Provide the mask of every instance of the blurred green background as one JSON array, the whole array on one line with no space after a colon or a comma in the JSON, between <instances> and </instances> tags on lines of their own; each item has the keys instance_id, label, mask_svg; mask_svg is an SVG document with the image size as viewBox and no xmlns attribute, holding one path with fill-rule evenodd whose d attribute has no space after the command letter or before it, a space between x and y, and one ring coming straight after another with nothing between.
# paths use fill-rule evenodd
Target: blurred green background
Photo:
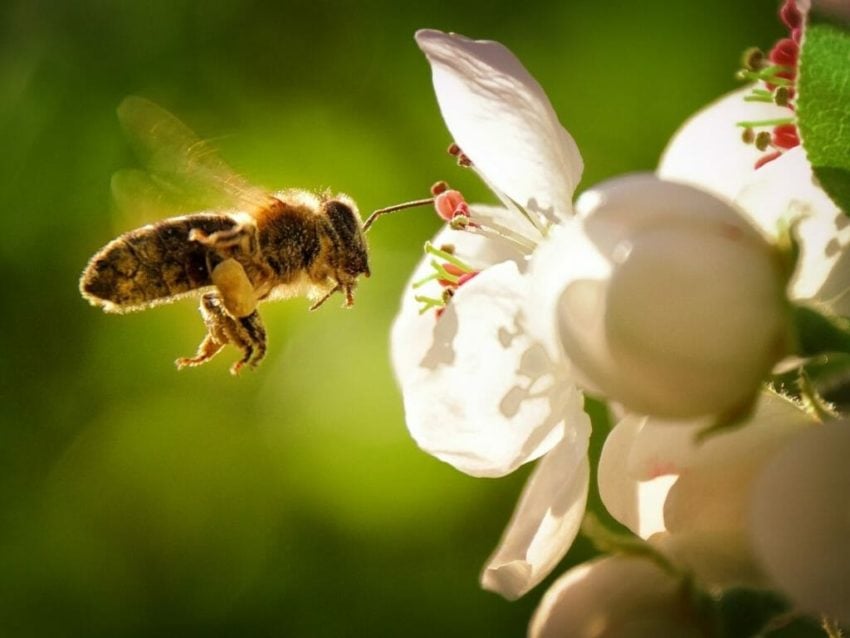
<instances>
[{"instance_id":1,"label":"blurred green background","mask_svg":"<svg viewBox=\"0 0 850 638\"><path fill-rule=\"evenodd\" d=\"M234 379L226 371L237 355L230 349L202 368L176 372L172 360L192 353L204 332L195 303L186 301L135 315L109 317L80 299L76 280L89 257L113 236L145 221L124 219L110 202L110 175L135 163L117 122L114 109L128 93L153 98L216 143L227 160L252 181L270 187L330 188L354 195L363 212L425 195L432 182L445 178L476 200L490 197L473 176L456 167L443 152L450 140L438 113L426 62L412 41L414 29L429 26L508 44L539 80L584 154L585 186L623 171L651 170L671 133L697 108L732 87L740 52L749 45L770 46L781 33L774 0L517 2L511 1L353 2L123 2L9 0L0 11L0 188L2 193L0 379L0 636L521 636L545 586L512 604L478 588L478 572L502 533L527 471L498 481L469 478L419 451L406 433L400 399L388 361L388 332L404 283L439 221L423 209L382 221L370 235L373 277L361 284L355 309L342 311L338 298L313 314L302 299L264 306L271 350L261 369ZM580 540L563 566L586 557L590 549Z\"/></svg>"}]
</instances>

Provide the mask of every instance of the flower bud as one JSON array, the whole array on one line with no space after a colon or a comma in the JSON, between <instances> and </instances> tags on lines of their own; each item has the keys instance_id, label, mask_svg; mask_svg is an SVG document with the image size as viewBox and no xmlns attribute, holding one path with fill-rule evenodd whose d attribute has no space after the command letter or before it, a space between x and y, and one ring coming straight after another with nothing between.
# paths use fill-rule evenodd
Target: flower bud
<instances>
[{"instance_id":1,"label":"flower bud","mask_svg":"<svg viewBox=\"0 0 850 638\"><path fill-rule=\"evenodd\" d=\"M787 280L775 248L732 207L709 194L685 185L662 181L653 176L633 176L612 180L585 194L576 205L582 217L579 244L562 250L560 258L577 264L562 278L557 310L560 338L565 351L589 386L634 411L664 418L682 418L729 413L744 406L753 398L766 374L786 352L790 319L784 290Z\"/></svg>"},{"instance_id":2,"label":"flower bud","mask_svg":"<svg viewBox=\"0 0 850 638\"><path fill-rule=\"evenodd\" d=\"M682 581L648 560L636 557L614 556L586 563L572 569L558 579L545 595L532 620L529 632L530 638L559 638L565 636L573 638L644 638L648 636L674 636L686 638L710 635L704 619L695 614Z\"/></svg>"},{"instance_id":3,"label":"flower bud","mask_svg":"<svg viewBox=\"0 0 850 638\"><path fill-rule=\"evenodd\" d=\"M755 551L775 585L804 611L833 617L843 623L850 623L850 554L846 549L850 536L850 472L847 468L847 460L850 456L850 421L837 421L808 429L790 440L762 471L756 483L751 512L752 540Z\"/></svg>"}]
</instances>

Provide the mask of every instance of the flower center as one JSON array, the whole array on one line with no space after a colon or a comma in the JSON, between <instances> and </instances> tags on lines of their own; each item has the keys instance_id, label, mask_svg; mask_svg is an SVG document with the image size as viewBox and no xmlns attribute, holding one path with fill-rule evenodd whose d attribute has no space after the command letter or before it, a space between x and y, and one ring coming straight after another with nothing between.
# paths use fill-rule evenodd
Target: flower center
<instances>
[{"instance_id":1,"label":"flower center","mask_svg":"<svg viewBox=\"0 0 850 638\"><path fill-rule=\"evenodd\" d=\"M754 88L744 101L773 103L779 106L788 108L793 114L788 117L769 120L737 122L744 130L742 138L745 143L756 145L757 149L765 153L755 163L756 169L777 158L784 152L799 145L800 141L796 125L794 98L800 47L802 17L795 0L786 0L778 13L790 32L790 36L778 40L767 55L757 48L748 49L743 56L743 68L738 73L738 79L762 82L765 88Z\"/></svg>"}]
</instances>

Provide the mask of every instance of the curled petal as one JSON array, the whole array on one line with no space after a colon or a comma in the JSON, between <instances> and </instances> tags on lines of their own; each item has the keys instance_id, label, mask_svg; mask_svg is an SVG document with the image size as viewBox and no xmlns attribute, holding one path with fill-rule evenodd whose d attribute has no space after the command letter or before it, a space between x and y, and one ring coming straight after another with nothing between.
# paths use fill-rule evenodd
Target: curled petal
<instances>
[{"instance_id":1,"label":"curled petal","mask_svg":"<svg viewBox=\"0 0 850 638\"><path fill-rule=\"evenodd\" d=\"M850 219L832 201L816 183L809 163L802 148L794 148L750 175L735 201L758 223L766 230L775 235L781 221L789 222L799 220L796 230L801 249L800 260L791 283L791 295L799 300L816 297L821 301L832 302L835 310L850 315L850 295L845 295L850 285Z\"/></svg>"},{"instance_id":2,"label":"curled petal","mask_svg":"<svg viewBox=\"0 0 850 638\"><path fill-rule=\"evenodd\" d=\"M751 91L753 87L746 87L728 94L712 103L691 117L674 136L662 156L657 173L662 178L691 184L731 201L754 172L754 164L763 153L741 140L741 128L736 126L736 122L767 120L791 116L789 109L769 103L744 101L744 97Z\"/></svg>"},{"instance_id":3,"label":"curled petal","mask_svg":"<svg viewBox=\"0 0 850 638\"><path fill-rule=\"evenodd\" d=\"M632 451L648 418L635 415L627 415L615 426L606 439L600 458L598 470L598 481L600 496L606 508L614 518L640 536L645 539L665 529L663 519L663 506L669 490L677 477L658 470L654 478L648 476L641 478L639 473L650 474L641 468L642 472L635 472ZM666 428L669 435L680 436L681 428Z\"/></svg>"},{"instance_id":4,"label":"curled petal","mask_svg":"<svg viewBox=\"0 0 850 638\"><path fill-rule=\"evenodd\" d=\"M587 451L590 423L585 413L581 419L572 421L561 442L543 458L528 480L522 496L499 546L485 567L481 577L482 586L512 600L522 596L548 575L566 553L577 534L584 514L588 490L589 470ZM574 398L580 402L581 398L577 393Z\"/></svg>"},{"instance_id":5,"label":"curled petal","mask_svg":"<svg viewBox=\"0 0 850 638\"><path fill-rule=\"evenodd\" d=\"M508 261L486 269L459 289L438 320L432 313L417 316L407 295L392 331L393 360L404 398L407 425L413 437L424 450L467 473L478 476L501 476L548 451L560 440L563 431L558 426L584 412L571 399L570 387L562 382L544 348L524 329L527 283L514 262Z\"/></svg>"},{"instance_id":6,"label":"curled petal","mask_svg":"<svg viewBox=\"0 0 850 638\"><path fill-rule=\"evenodd\" d=\"M492 186L527 210L541 214L553 221L570 215L572 197L581 175L583 164L575 142L559 122L550 102L541 87L509 50L498 42L472 40L459 35L430 30L419 30L415 39L431 64L435 90L443 117L455 141Z\"/></svg>"},{"instance_id":7,"label":"curled petal","mask_svg":"<svg viewBox=\"0 0 850 638\"><path fill-rule=\"evenodd\" d=\"M643 558L623 556L613 556L586 563L572 569L557 580L545 595L533 617L529 631L530 638L637 638L671 636L682 638L697 638L709 635L709 628L693 609L686 590L680 579L661 569L658 565Z\"/></svg>"}]
</instances>

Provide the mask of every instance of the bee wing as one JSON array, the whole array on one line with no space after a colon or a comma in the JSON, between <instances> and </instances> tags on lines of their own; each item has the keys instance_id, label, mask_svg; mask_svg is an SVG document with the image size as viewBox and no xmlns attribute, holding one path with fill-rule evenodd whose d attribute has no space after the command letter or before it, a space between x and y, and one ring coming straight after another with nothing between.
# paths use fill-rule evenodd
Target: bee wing
<instances>
[{"instance_id":1,"label":"bee wing","mask_svg":"<svg viewBox=\"0 0 850 638\"><path fill-rule=\"evenodd\" d=\"M172 202L182 201L181 212L189 212L194 210L232 208L251 211L266 207L274 199L267 191L252 185L230 168L219 156L213 145L201 139L176 117L150 100L136 96L129 96L118 106L118 117L137 155L147 170L146 178L138 171L117 173L113 180L113 193L119 206L130 204L134 197L133 191L139 189L142 199L152 203L159 199L165 209L170 208Z\"/></svg>"}]
</instances>

